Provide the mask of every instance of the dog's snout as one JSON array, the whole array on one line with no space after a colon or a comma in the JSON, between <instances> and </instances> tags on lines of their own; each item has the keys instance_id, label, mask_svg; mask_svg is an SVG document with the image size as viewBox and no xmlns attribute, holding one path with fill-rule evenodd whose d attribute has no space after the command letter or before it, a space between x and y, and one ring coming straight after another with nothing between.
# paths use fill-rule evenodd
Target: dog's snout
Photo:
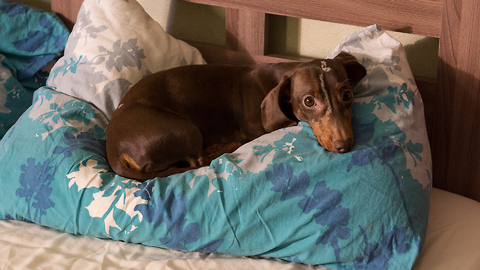
<instances>
[{"instance_id":1,"label":"dog's snout","mask_svg":"<svg viewBox=\"0 0 480 270\"><path fill-rule=\"evenodd\" d=\"M344 153L349 152L353 144L353 140L351 139L347 139L349 140L338 140L334 142L334 146L336 151L339 153Z\"/></svg>"}]
</instances>

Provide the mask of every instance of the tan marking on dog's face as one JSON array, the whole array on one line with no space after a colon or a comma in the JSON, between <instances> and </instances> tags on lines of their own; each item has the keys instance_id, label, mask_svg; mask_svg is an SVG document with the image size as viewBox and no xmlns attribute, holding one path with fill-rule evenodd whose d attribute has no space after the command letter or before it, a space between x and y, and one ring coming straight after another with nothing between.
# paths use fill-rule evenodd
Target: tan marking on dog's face
<instances>
[{"instance_id":1,"label":"tan marking on dog's face","mask_svg":"<svg viewBox=\"0 0 480 270\"><path fill-rule=\"evenodd\" d=\"M292 76L292 105L295 116L300 120L308 122L312 128L315 136L320 144L329 151L338 152L348 151L353 144L353 131L351 125L351 108L353 97L352 89L348 81L348 77L343 65L334 60L324 60L320 61L312 61L313 64L307 65L298 68ZM334 145L336 141L340 142L346 149L340 150Z\"/></svg>"},{"instance_id":2,"label":"tan marking on dog's face","mask_svg":"<svg viewBox=\"0 0 480 270\"><path fill-rule=\"evenodd\" d=\"M351 121L343 121L339 123L336 119L332 118L330 114L321 119L321 121L308 121L311 126L314 134L318 141L326 150L334 152L340 152L335 146L335 141L341 141L346 143L347 151L353 146L353 131L351 127Z\"/></svg>"}]
</instances>

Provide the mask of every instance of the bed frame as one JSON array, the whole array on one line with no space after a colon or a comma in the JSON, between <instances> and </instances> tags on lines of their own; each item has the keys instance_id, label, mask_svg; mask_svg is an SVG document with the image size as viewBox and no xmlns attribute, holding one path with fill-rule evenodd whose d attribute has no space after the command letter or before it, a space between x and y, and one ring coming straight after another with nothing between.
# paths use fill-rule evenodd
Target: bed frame
<instances>
[{"instance_id":1,"label":"bed frame","mask_svg":"<svg viewBox=\"0 0 480 270\"><path fill-rule=\"evenodd\" d=\"M183 1L226 7L226 47L194 42L189 42L198 48L208 63L252 64L250 63L289 61L289 59L276 55L268 55L265 51L268 14L274 14L362 26L377 24L383 29L417 34L439 38L439 66L437 80L415 78L424 101L426 118L433 158L434 187L460 194L480 201L480 45L480 36L478 32L480 25L480 0L405 0L401 1L385 0L295 0L178 0ZM69 28L73 27L79 9L83 0L51 0L52 10L61 16Z\"/></svg>"}]
</instances>

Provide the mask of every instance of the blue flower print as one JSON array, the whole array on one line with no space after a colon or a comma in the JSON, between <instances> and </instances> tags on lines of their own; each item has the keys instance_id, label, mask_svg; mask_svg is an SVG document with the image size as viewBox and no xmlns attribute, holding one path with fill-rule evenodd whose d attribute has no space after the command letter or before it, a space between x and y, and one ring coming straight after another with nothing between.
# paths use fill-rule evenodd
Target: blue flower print
<instances>
[{"instance_id":1,"label":"blue flower print","mask_svg":"<svg viewBox=\"0 0 480 270\"><path fill-rule=\"evenodd\" d=\"M316 244L331 245L335 253L337 260L340 261L340 248L338 244L338 239L346 239L350 238L350 229L348 228L350 217L350 210L340 205L342 200L342 194L337 190L332 190L328 188L325 181L317 182L311 195L306 194L310 183L310 177L305 170L297 176L293 174L293 168L289 165L285 166L282 164L273 164L273 172L269 171L265 172L268 181L272 182L273 186L271 190L275 192L282 192L282 201L299 197L302 198L298 203L298 207L306 214L314 211L313 217L318 225L327 226L327 230L317 239Z\"/></svg>"},{"instance_id":2,"label":"blue flower print","mask_svg":"<svg viewBox=\"0 0 480 270\"><path fill-rule=\"evenodd\" d=\"M305 172L301 173L298 177L293 174L293 168L289 165L285 168L284 164L273 164L273 172L267 171L265 172L268 181L271 181L274 185L271 190L277 192L282 192L283 194L281 198L282 201L301 196L305 196L307 188L310 182L309 175Z\"/></svg>"},{"instance_id":3,"label":"blue flower print","mask_svg":"<svg viewBox=\"0 0 480 270\"><path fill-rule=\"evenodd\" d=\"M409 90L407 84L403 83L400 87L401 88L390 86L387 87L388 93L387 95L377 95L372 99L371 103L377 103L380 110L381 108L381 104L383 104L389 108L393 113L396 113L395 105L402 105L408 109L411 105L415 106L414 98L415 94L413 91Z\"/></svg>"},{"instance_id":4,"label":"blue flower print","mask_svg":"<svg viewBox=\"0 0 480 270\"><path fill-rule=\"evenodd\" d=\"M28 6L19 4L13 3L6 1L0 1L0 4L3 4L3 6L0 6L0 11L10 17L14 17L18 15L28 13L26 12L30 9Z\"/></svg>"},{"instance_id":5,"label":"blue flower print","mask_svg":"<svg viewBox=\"0 0 480 270\"><path fill-rule=\"evenodd\" d=\"M201 235L200 226L198 222L188 223L186 217L187 213L187 209L186 205L187 199L183 191L176 195L171 188L168 190L163 198L159 195L157 198L151 197L154 185L154 181L147 181L137 186L141 189L134 193L134 197L140 197L143 199L149 199L149 204L140 204L135 207L135 210L141 212L146 221L152 224L156 228L164 223L171 237L158 238L159 241L168 248L185 251L215 252L224 241L221 239L211 241L194 249L189 249L186 245L195 243L199 240Z\"/></svg>"},{"instance_id":6,"label":"blue flower print","mask_svg":"<svg viewBox=\"0 0 480 270\"><path fill-rule=\"evenodd\" d=\"M41 223L42 216L45 215L47 210L55 206L55 203L49 198L52 192L52 188L50 186L54 178L53 176L55 171L53 167L49 165L50 161L49 158L42 163L40 162L37 163L35 158L27 158L27 164L21 165L21 169L24 173L20 175L19 181L22 187L16 190L16 195L19 197L24 198L28 206L28 218L34 222ZM31 208L35 208L35 212L32 217Z\"/></svg>"},{"instance_id":7,"label":"blue flower print","mask_svg":"<svg viewBox=\"0 0 480 270\"><path fill-rule=\"evenodd\" d=\"M63 154L67 157L71 157L76 149L81 149L93 153L100 157L105 157L105 147L106 143L105 140L99 138L93 134L89 132L82 132L75 137L76 135L66 132L64 134L64 142L67 146L56 146L53 151L54 154Z\"/></svg>"},{"instance_id":8,"label":"blue flower print","mask_svg":"<svg viewBox=\"0 0 480 270\"><path fill-rule=\"evenodd\" d=\"M363 227L359 228L363 236L365 244L364 253L356 258L354 265L355 270L372 269L388 269L389 261L395 256L394 251L395 251L401 254L408 252L413 247L409 244L408 229L409 228L394 226L390 232L386 233L385 230L385 226L382 226L380 242L369 242L368 237ZM371 254L368 256L365 254Z\"/></svg>"}]
</instances>

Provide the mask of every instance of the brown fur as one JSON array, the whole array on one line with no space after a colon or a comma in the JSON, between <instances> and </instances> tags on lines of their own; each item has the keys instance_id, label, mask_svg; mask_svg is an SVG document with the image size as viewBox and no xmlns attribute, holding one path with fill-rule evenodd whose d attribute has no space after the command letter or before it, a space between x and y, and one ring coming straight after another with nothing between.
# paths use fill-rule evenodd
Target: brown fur
<instances>
[{"instance_id":1,"label":"brown fur","mask_svg":"<svg viewBox=\"0 0 480 270\"><path fill-rule=\"evenodd\" d=\"M155 73L141 80L127 92L111 119L107 129L107 159L114 171L121 176L142 180L166 176L207 165L214 159L224 153L231 152L242 144L271 131L296 124L299 120L309 122L320 144L328 150L338 152L347 152L353 144L353 134L351 126L351 99L344 101L346 91L351 93L351 89L365 74L365 70L353 56L342 52L335 59L315 60L305 63L291 63L265 64L254 66L186 66ZM308 107L304 105L306 96L313 97L316 106Z\"/></svg>"}]
</instances>

